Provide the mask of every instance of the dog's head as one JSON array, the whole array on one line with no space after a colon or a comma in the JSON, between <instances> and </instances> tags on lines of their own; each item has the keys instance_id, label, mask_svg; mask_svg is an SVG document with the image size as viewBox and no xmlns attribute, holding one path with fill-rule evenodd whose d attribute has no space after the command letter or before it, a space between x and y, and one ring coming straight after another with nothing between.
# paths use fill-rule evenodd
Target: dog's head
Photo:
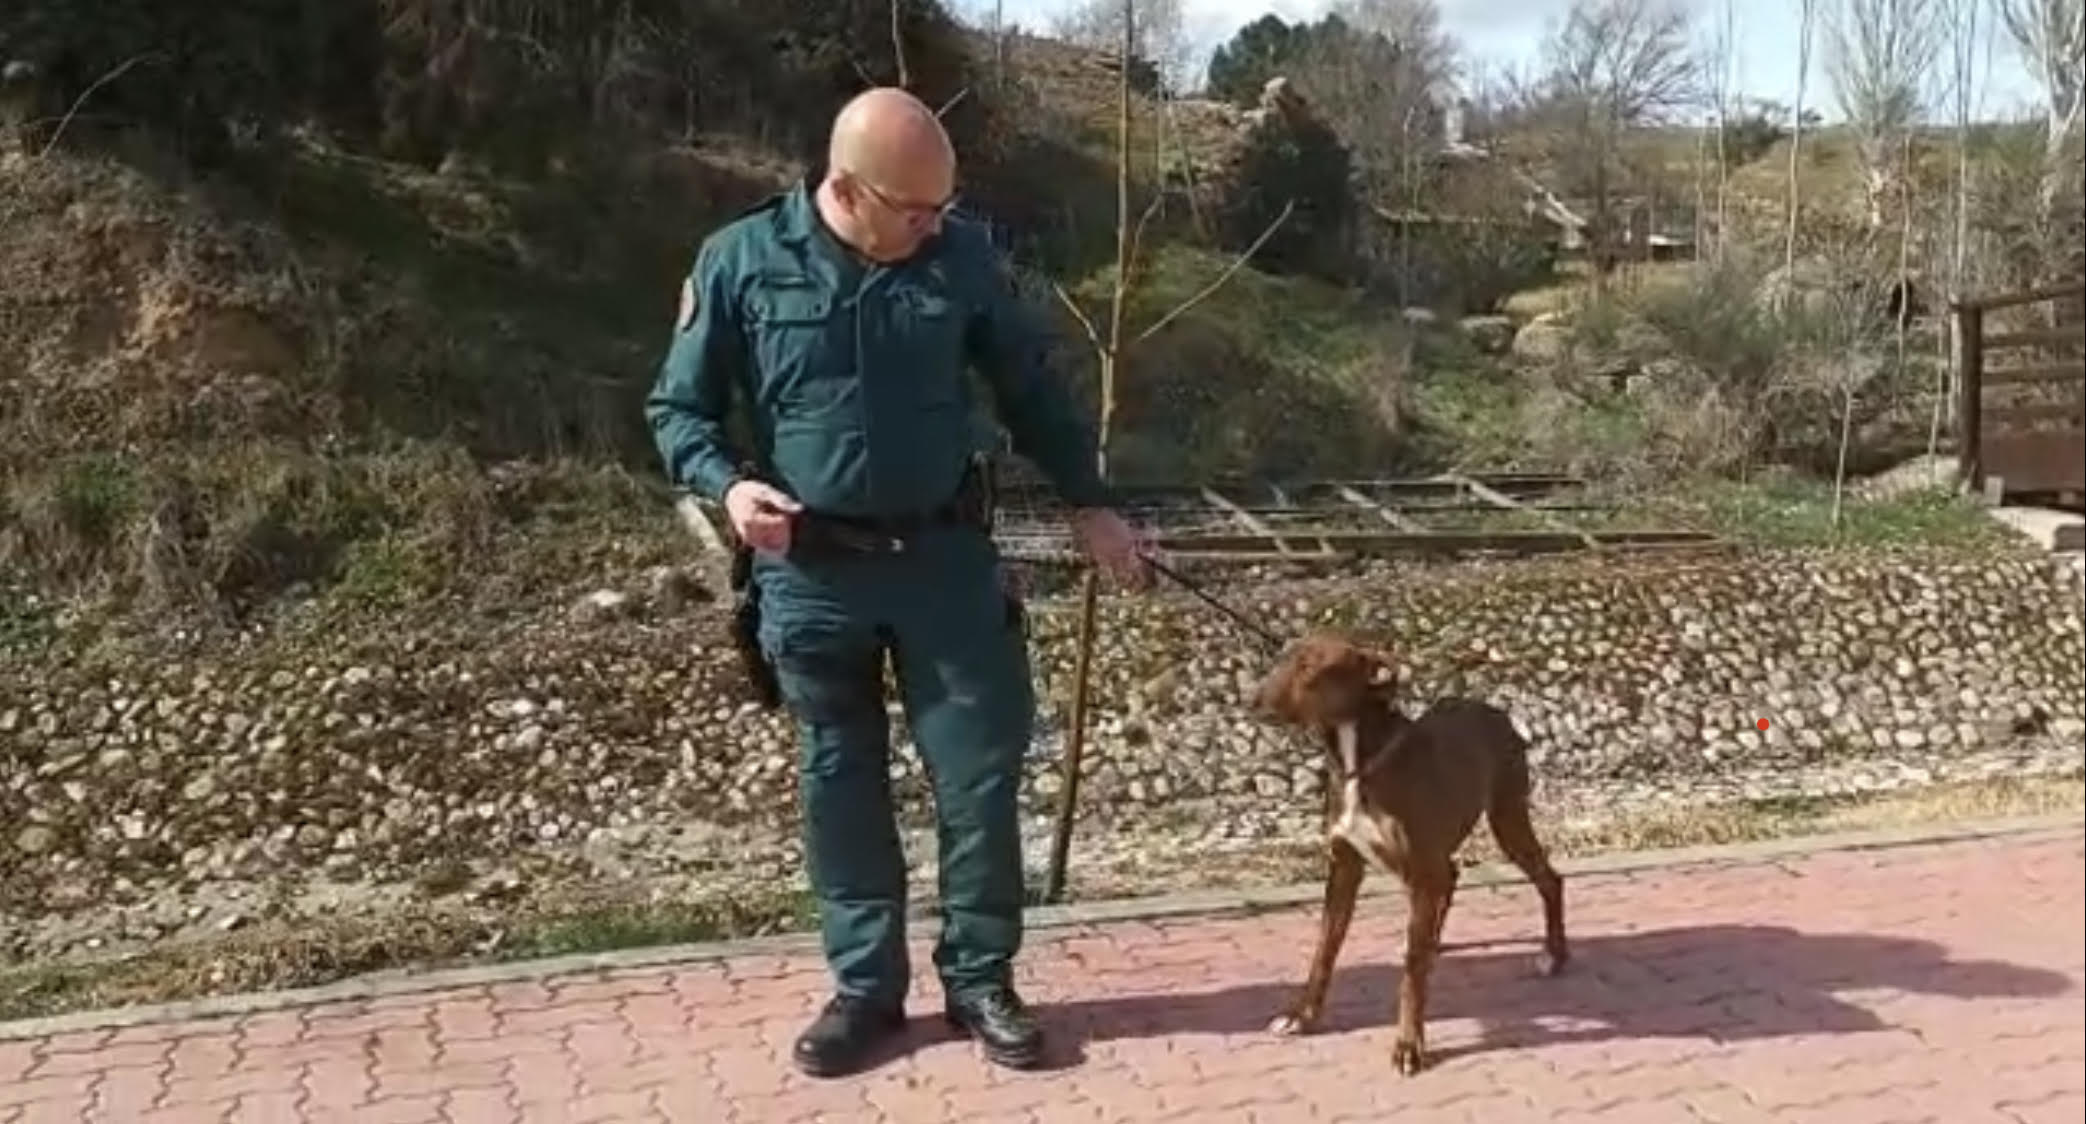
<instances>
[{"instance_id":1,"label":"dog's head","mask_svg":"<svg viewBox=\"0 0 2086 1124\"><path fill-rule=\"evenodd\" d=\"M1333 633L1317 633L1293 644L1261 685L1255 701L1260 710L1283 722L1308 727L1329 728L1358 720L1364 712L1393 698L1399 677L1396 661L1387 651L1358 644Z\"/></svg>"}]
</instances>

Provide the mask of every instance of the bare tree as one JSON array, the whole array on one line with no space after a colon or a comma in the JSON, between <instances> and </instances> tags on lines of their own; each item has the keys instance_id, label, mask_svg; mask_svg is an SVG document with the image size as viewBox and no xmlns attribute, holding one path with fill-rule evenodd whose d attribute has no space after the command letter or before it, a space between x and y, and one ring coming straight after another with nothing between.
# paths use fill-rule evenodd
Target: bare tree
<instances>
[{"instance_id":1,"label":"bare tree","mask_svg":"<svg viewBox=\"0 0 2086 1124\"><path fill-rule=\"evenodd\" d=\"M1097 465L1101 477L1108 478L1119 388L1128 352L1137 344L1152 337L1228 283L1292 213L1287 205L1259 237L1209 283L1132 337L1128 335L1125 320L1142 233L1164 192L1157 192L1141 217L1132 224L1131 160L1132 102L1128 57L1137 51L1140 0L1101 0L1116 3L1117 48L1127 63L1118 70L1116 176L1116 261L1105 329L1061 286L1053 287L1056 297L1081 326L1095 354L1100 372ZM1044 890L1045 900L1056 901L1062 896L1082 770L1093 652L1097 626L1098 578L1090 566L1082 579L1080 618L1063 778Z\"/></svg>"},{"instance_id":2,"label":"bare tree","mask_svg":"<svg viewBox=\"0 0 2086 1124\"><path fill-rule=\"evenodd\" d=\"M1440 100L1453 79L1451 44L1438 30L1438 14L1430 0L1351 0L1333 11L1358 33L1320 37L1295 65L1293 77L1317 113L1349 146L1361 168L1370 196L1385 197L1397 186L1408 187L1416 151L1433 146L1440 136Z\"/></svg>"},{"instance_id":3,"label":"bare tree","mask_svg":"<svg viewBox=\"0 0 2086 1124\"><path fill-rule=\"evenodd\" d=\"M2068 151L2081 121L2082 84L2086 84L2086 0L1998 0L1999 18L2043 91L2045 131L2042 177L2038 195L2038 228L2043 240L2043 267L2046 273L2062 267L2063 236L2057 231L2059 202L2080 171L2079 157Z\"/></svg>"},{"instance_id":4,"label":"bare tree","mask_svg":"<svg viewBox=\"0 0 2086 1124\"><path fill-rule=\"evenodd\" d=\"M1785 273L1793 272L1800 221L1801 199L1801 156L1805 111L1805 97L1811 60L1817 0L1801 0L1799 36L1797 83L1791 115L1791 140L1788 160L1786 194L1786 221L1784 267Z\"/></svg>"},{"instance_id":5,"label":"bare tree","mask_svg":"<svg viewBox=\"0 0 2086 1124\"><path fill-rule=\"evenodd\" d=\"M1117 52L1127 42L1129 54L1143 58L1156 67L1168 88L1178 89L1189 79L1193 52L1186 33L1181 0L1085 0L1056 17L1053 28L1062 39L1090 49ZM1126 27L1133 33L1126 37Z\"/></svg>"},{"instance_id":6,"label":"bare tree","mask_svg":"<svg viewBox=\"0 0 2086 1124\"><path fill-rule=\"evenodd\" d=\"M1949 28L1950 61L1948 92L1954 137L1954 157L1948 242L1950 250L1946 274L1951 295L1961 295L1967 288L1971 175L1970 160L1970 133L1975 100L1976 63L1981 11L1989 0L1946 0L1946 21Z\"/></svg>"},{"instance_id":7,"label":"bare tree","mask_svg":"<svg viewBox=\"0 0 2086 1124\"><path fill-rule=\"evenodd\" d=\"M1906 172L1901 158L1907 139L1923 115L1922 86L1937 53L1939 25L1935 0L1842 0L1828 23L1829 46L1828 69L1839 105L1856 140L1863 168L1869 227L1882 230L1895 179Z\"/></svg>"},{"instance_id":8,"label":"bare tree","mask_svg":"<svg viewBox=\"0 0 2086 1124\"><path fill-rule=\"evenodd\" d=\"M1719 261L1723 258L1724 231L1728 229L1729 174L1731 158L1729 127L1735 94L1735 44L1736 24L1733 0L1723 0L1721 22L1713 40L1709 61L1713 64L1710 82L1714 108L1716 175L1714 257ZM1697 246L1704 245L1704 224L1700 216L1704 210L1701 187L1698 174L1697 209Z\"/></svg>"},{"instance_id":9,"label":"bare tree","mask_svg":"<svg viewBox=\"0 0 2086 1124\"><path fill-rule=\"evenodd\" d=\"M1565 21L1545 42L1545 69L1539 90L1540 115L1550 118L1550 161L1590 197L1588 249L1594 261L1596 282L1613 261L1612 229L1614 196L1622 170L1622 143L1629 130L1665 117L1695 98L1697 69L1689 44L1688 10L1673 0L1576 0Z\"/></svg>"},{"instance_id":10,"label":"bare tree","mask_svg":"<svg viewBox=\"0 0 2086 1124\"><path fill-rule=\"evenodd\" d=\"M1968 256L1970 237L1970 130L1973 112L1980 11L1988 0L1944 0L1944 18L1949 46L1950 65L1947 77L1947 98L1951 108L1954 154L1946 240L1948 255L1944 274L1947 293L1952 299L1964 295L1969 287ZM1955 346L1956 318L1947 317L1948 330L1937 337L1941 361L1936 363L1937 379L1931 410L1927 451L1930 458L1938 451L1943 426L1953 421L1955 371L1946 358Z\"/></svg>"},{"instance_id":11,"label":"bare tree","mask_svg":"<svg viewBox=\"0 0 2086 1124\"><path fill-rule=\"evenodd\" d=\"M1457 70L1457 53L1455 41L1442 30L1439 5L1433 0L1339 0L1328 11L1357 29L1381 35L1399 46L1408 63L1434 81L1445 81Z\"/></svg>"}]
</instances>

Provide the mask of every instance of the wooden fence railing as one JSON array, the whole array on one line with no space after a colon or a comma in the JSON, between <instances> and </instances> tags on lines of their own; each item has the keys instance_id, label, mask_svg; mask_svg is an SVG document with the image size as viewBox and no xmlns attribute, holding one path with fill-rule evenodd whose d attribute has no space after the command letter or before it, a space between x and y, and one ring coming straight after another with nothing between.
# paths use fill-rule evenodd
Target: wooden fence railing
<instances>
[{"instance_id":1,"label":"wooden fence railing","mask_svg":"<svg viewBox=\"0 0 2086 1124\"><path fill-rule=\"evenodd\" d=\"M1955 301L1959 404L1957 444L1960 476L1971 488L1999 499L2021 495L2065 497L2073 501L2086 490L2086 325L2077 312L2086 291L2086 280ZM2009 354L2006 367L1991 365L1994 355ZM1995 324L2001 313L2010 313L2011 324Z\"/></svg>"}]
</instances>

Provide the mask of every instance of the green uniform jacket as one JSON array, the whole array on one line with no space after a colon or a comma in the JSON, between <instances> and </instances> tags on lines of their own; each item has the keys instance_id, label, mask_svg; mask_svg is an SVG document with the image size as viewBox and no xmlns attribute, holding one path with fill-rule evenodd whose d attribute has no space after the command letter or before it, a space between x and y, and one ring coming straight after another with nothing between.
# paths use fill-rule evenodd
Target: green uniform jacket
<instances>
[{"instance_id":1,"label":"green uniform jacket","mask_svg":"<svg viewBox=\"0 0 2086 1124\"><path fill-rule=\"evenodd\" d=\"M1111 496L1096 471L1093 433L1065 388L1043 365L1046 339L979 226L953 218L909 260L892 266L858 265L824 226L805 183L732 220L701 243L682 295L682 312L645 410L669 476L677 484L713 499L748 472L760 475L815 511L857 516L895 516L932 510L953 495L978 444L964 366L974 364L990 386L1015 450L1042 470L1066 504L1106 507ZM731 448L725 424L735 394L749 403L755 449Z\"/></svg>"}]
</instances>

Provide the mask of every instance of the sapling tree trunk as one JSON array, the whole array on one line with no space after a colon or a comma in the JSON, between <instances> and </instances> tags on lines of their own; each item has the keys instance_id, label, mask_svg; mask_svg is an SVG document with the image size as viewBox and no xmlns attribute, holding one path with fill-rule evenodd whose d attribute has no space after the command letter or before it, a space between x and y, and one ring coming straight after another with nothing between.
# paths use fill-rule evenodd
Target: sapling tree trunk
<instances>
[{"instance_id":1,"label":"sapling tree trunk","mask_svg":"<svg viewBox=\"0 0 2086 1124\"><path fill-rule=\"evenodd\" d=\"M1131 221L1132 103L1130 77L1138 43L1135 0L1122 0L1117 93L1116 200L1117 254L1105 336L1066 289L1055 287L1056 296L1081 325L1096 356L1100 373L1097 466L1103 479L1108 479L1120 384L1129 347L1157 333L1218 290L1252 257L1291 213L1287 205L1267 229L1214 280L1131 339L1126 340L1126 313L1141 234L1162 196L1156 194L1137 223ZM1078 637L1062 785L1043 900L1055 902L1063 897L1072 830L1076 817L1088 726L1093 656L1097 631L1099 574L1090 565L1082 575Z\"/></svg>"},{"instance_id":2,"label":"sapling tree trunk","mask_svg":"<svg viewBox=\"0 0 2086 1124\"><path fill-rule=\"evenodd\" d=\"M1784 268L1790 282L1794 282L1794 268L1801 207L1801 149L1804 129L1805 97L1810 65L1817 0L1802 0L1800 10L1797 80L1791 116L1791 126L1786 188L1786 222Z\"/></svg>"}]
</instances>

